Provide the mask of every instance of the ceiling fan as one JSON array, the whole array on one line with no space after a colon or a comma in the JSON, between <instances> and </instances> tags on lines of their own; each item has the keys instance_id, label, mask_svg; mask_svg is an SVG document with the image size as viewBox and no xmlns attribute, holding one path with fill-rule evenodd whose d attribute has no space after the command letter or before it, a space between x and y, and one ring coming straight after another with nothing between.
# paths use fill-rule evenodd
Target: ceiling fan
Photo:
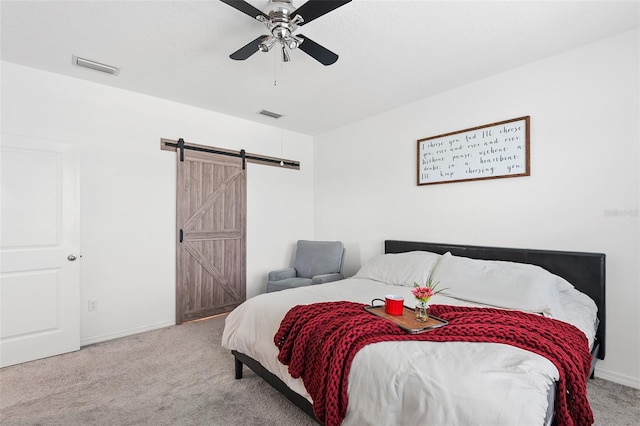
<instances>
[{"instance_id":1,"label":"ceiling fan","mask_svg":"<svg viewBox=\"0 0 640 426\"><path fill-rule=\"evenodd\" d=\"M233 60L245 60L258 51L268 52L277 43L281 44L283 61L288 63L290 59L287 49L291 50L300 49L324 65L331 65L337 61L338 55L330 51L302 34L293 34L299 27L351 1L352 0L309 0L297 9L293 7L292 0L270 0L267 10L263 12L244 0L221 0L221 1L263 23L272 35L261 35L229 56Z\"/></svg>"}]
</instances>

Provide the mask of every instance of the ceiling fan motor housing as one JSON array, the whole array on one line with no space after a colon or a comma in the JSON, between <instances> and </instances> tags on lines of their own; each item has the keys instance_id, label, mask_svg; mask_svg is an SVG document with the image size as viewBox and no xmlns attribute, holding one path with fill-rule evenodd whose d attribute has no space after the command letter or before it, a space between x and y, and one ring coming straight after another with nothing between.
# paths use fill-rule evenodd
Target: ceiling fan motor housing
<instances>
[{"instance_id":1,"label":"ceiling fan motor housing","mask_svg":"<svg viewBox=\"0 0 640 426\"><path fill-rule=\"evenodd\" d=\"M292 4L292 0L270 0L266 11L264 12L269 15L273 11L286 11L287 14L289 14L295 10Z\"/></svg>"},{"instance_id":2,"label":"ceiling fan motor housing","mask_svg":"<svg viewBox=\"0 0 640 426\"><path fill-rule=\"evenodd\" d=\"M271 31L272 36L262 41L259 45L259 49L264 52L269 51L277 41L291 49L295 49L301 44L303 40L291 34L297 29L299 24L303 22L303 18L299 15L294 16L291 20L291 15L295 9L290 0L270 0L270 4L267 10L269 19L261 15L257 16L256 19L264 24Z\"/></svg>"}]
</instances>

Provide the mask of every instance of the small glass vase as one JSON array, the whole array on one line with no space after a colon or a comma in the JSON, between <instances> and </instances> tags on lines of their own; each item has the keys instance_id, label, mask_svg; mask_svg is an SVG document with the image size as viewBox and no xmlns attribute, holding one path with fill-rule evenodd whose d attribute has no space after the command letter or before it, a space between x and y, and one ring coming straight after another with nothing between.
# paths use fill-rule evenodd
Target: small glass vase
<instances>
[{"instance_id":1,"label":"small glass vase","mask_svg":"<svg viewBox=\"0 0 640 426\"><path fill-rule=\"evenodd\" d=\"M429 318L428 308L427 303L427 301L417 300L416 303L415 307L416 321L421 322L427 322Z\"/></svg>"}]
</instances>

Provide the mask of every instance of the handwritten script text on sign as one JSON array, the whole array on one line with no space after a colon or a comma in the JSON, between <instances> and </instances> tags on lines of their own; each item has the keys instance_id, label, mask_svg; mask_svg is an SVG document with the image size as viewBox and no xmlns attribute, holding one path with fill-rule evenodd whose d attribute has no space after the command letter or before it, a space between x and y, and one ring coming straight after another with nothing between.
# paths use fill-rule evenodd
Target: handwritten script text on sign
<instances>
[{"instance_id":1,"label":"handwritten script text on sign","mask_svg":"<svg viewBox=\"0 0 640 426\"><path fill-rule=\"evenodd\" d=\"M526 147L526 125L525 120L521 120L431 139L420 141L419 176L419 183L432 183L459 180L466 180L515 175L521 175L526 172L527 156Z\"/></svg>"}]
</instances>

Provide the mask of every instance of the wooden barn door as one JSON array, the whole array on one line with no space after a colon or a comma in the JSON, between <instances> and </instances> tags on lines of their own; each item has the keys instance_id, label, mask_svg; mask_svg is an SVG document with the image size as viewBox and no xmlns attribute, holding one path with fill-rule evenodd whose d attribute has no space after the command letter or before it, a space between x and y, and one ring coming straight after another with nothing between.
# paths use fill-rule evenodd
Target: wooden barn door
<instances>
[{"instance_id":1,"label":"wooden barn door","mask_svg":"<svg viewBox=\"0 0 640 426\"><path fill-rule=\"evenodd\" d=\"M246 238L246 171L242 167L242 159L195 151L184 150L184 162L178 153L177 214L178 241L177 250L176 324L230 311L246 299Z\"/></svg>"}]
</instances>

